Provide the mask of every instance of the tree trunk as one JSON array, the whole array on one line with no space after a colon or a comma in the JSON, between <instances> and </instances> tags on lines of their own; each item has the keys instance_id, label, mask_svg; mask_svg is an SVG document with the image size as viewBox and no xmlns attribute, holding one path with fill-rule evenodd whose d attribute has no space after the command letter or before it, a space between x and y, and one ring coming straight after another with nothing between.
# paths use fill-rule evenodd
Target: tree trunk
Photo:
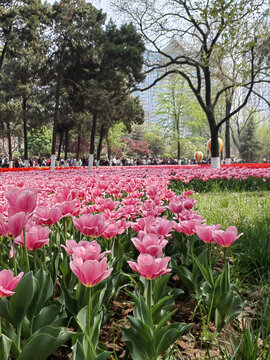
<instances>
[{"instance_id":1,"label":"tree trunk","mask_svg":"<svg viewBox=\"0 0 270 360\"><path fill-rule=\"evenodd\" d=\"M13 167L12 158L12 144L11 135L10 124L8 120L7 123L7 130L8 146L8 154L10 167Z\"/></svg>"},{"instance_id":2,"label":"tree trunk","mask_svg":"<svg viewBox=\"0 0 270 360\"><path fill-rule=\"evenodd\" d=\"M5 56L7 51L8 43L7 41L6 41L3 48L2 49L0 60L0 71L1 71Z\"/></svg>"},{"instance_id":3,"label":"tree trunk","mask_svg":"<svg viewBox=\"0 0 270 360\"><path fill-rule=\"evenodd\" d=\"M92 170L93 168L93 162L95 146L95 138L96 132L97 118L97 114L95 113L93 113L92 124L90 140L90 151L88 165L88 170Z\"/></svg>"},{"instance_id":4,"label":"tree trunk","mask_svg":"<svg viewBox=\"0 0 270 360\"><path fill-rule=\"evenodd\" d=\"M61 151L63 139L64 132L62 128L61 127L59 142L58 152L57 161L60 161L61 159Z\"/></svg>"},{"instance_id":5,"label":"tree trunk","mask_svg":"<svg viewBox=\"0 0 270 360\"><path fill-rule=\"evenodd\" d=\"M76 154L76 160L79 161L80 155L81 138L80 128L79 130L77 141Z\"/></svg>"},{"instance_id":6,"label":"tree trunk","mask_svg":"<svg viewBox=\"0 0 270 360\"><path fill-rule=\"evenodd\" d=\"M218 128L215 121L214 115L211 111L211 113L208 113L207 116L210 128L211 134L211 167L214 168L219 168L220 166L219 148L218 143Z\"/></svg>"},{"instance_id":7,"label":"tree trunk","mask_svg":"<svg viewBox=\"0 0 270 360\"><path fill-rule=\"evenodd\" d=\"M109 162L111 161L111 148L109 138L108 131L106 135L107 150L107 154Z\"/></svg>"},{"instance_id":8,"label":"tree trunk","mask_svg":"<svg viewBox=\"0 0 270 360\"><path fill-rule=\"evenodd\" d=\"M230 145L230 120L229 118L226 122L225 135L225 160L226 164L230 164L231 160ZM232 96L227 96L226 99L226 116L228 116L230 114L232 106Z\"/></svg>"},{"instance_id":9,"label":"tree trunk","mask_svg":"<svg viewBox=\"0 0 270 360\"><path fill-rule=\"evenodd\" d=\"M104 128L104 126L102 125L100 130L100 134L99 141L97 149L97 161L100 161L100 157L102 149L102 144L105 133Z\"/></svg>"},{"instance_id":10,"label":"tree trunk","mask_svg":"<svg viewBox=\"0 0 270 360\"><path fill-rule=\"evenodd\" d=\"M180 160L181 155L181 151L180 136L180 131L179 124L177 121L176 125L177 135L177 155L178 165Z\"/></svg>"},{"instance_id":11,"label":"tree trunk","mask_svg":"<svg viewBox=\"0 0 270 360\"><path fill-rule=\"evenodd\" d=\"M65 44L63 44L60 55L57 74L57 79L55 97L55 105L53 123L53 134L52 138L51 163L51 170L55 170L55 159L56 141L56 137L58 122L59 107L60 101L61 86L61 82L63 67L63 61Z\"/></svg>"},{"instance_id":12,"label":"tree trunk","mask_svg":"<svg viewBox=\"0 0 270 360\"><path fill-rule=\"evenodd\" d=\"M65 130L65 151L64 160L67 161L68 150L69 140L69 130L67 127Z\"/></svg>"},{"instance_id":13,"label":"tree trunk","mask_svg":"<svg viewBox=\"0 0 270 360\"><path fill-rule=\"evenodd\" d=\"M24 96L22 105L23 115L22 113L23 119L23 125L24 143L24 160L27 161L28 161L28 145L27 128L27 116L26 112L27 106L27 100Z\"/></svg>"}]
</instances>

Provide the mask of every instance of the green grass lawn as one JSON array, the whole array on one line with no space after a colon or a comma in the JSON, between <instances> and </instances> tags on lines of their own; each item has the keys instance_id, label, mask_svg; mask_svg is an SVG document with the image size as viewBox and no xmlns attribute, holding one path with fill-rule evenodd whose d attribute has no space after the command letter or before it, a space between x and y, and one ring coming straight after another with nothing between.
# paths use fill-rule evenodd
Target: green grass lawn
<instances>
[{"instance_id":1,"label":"green grass lawn","mask_svg":"<svg viewBox=\"0 0 270 360\"><path fill-rule=\"evenodd\" d=\"M252 312L247 314L248 322L250 327L244 327L240 330L235 338L238 345L232 346L235 352L235 356L230 355L221 357L227 360L231 359L238 360L245 359L254 360L258 359L265 360L270 360L269 344L270 328L270 192L266 191L256 191L254 192L210 192L199 194L193 194L197 202L197 210L206 220L208 225L213 224L221 224L221 229L225 229L229 226L236 226L239 233L243 231L244 235L237 240L230 250L233 260L233 277L242 295L246 297L249 302ZM241 341L244 351L237 347Z\"/></svg>"},{"instance_id":2,"label":"green grass lawn","mask_svg":"<svg viewBox=\"0 0 270 360\"><path fill-rule=\"evenodd\" d=\"M212 192L197 194L192 194L197 201L197 209L200 214L202 214L207 221L207 224L216 224L220 223L223 228L234 225L242 232L246 231L255 226L256 227L258 223L264 223L268 221L270 227L270 193L267 191L259 191L255 192Z\"/></svg>"},{"instance_id":3,"label":"green grass lawn","mask_svg":"<svg viewBox=\"0 0 270 360\"><path fill-rule=\"evenodd\" d=\"M270 193L267 191L259 191L257 192L211 192L199 194L194 194L194 197L197 201L197 210L206 220L208 225L213 224L221 224L221 229L225 229L229 226L236 226L239 233L243 232L245 234L237 240L232 248L232 255L236 258L239 272L246 276L257 274L257 276L270 278Z\"/></svg>"}]
</instances>

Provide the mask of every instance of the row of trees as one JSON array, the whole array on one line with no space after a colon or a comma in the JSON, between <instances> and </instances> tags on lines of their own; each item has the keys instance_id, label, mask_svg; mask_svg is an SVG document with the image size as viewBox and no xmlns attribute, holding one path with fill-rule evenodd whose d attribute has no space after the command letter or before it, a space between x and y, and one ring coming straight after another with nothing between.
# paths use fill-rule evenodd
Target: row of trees
<instances>
[{"instance_id":1,"label":"row of trees","mask_svg":"<svg viewBox=\"0 0 270 360\"><path fill-rule=\"evenodd\" d=\"M71 133L76 139L76 152L79 157L83 135L90 130L89 167L93 159L95 140L98 136L97 158L100 156L102 141L108 137L109 129L119 121L123 122L129 131L133 122L139 124L143 122L143 112L138 100L130 95L130 88L141 82L144 77L142 72L144 45L132 24L124 24L119 28L111 21L106 24L106 15L85 0L63 0L52 5L36 0L27 0L17 1L3 0L0 9L0 122L2 136L7 139L10 161L12 157L12 139L17 136L24 139L24 159L28 161L28 134L43 126L52 129L52 137L51 160L53 169L55 165L56 144L60 149L65 144L66 156Z\"/></svg>"},{"instance_id":2,"label":"row of trees","mask_svg":"<svg viewBox=\"0 0 270 360\"><path fill-rule=\"evenodd\" d=\"M211 135L206 116L191 92L185 81L181 76L173 74L169 76L158 85L155 92L156 112L152 115L155 119L155 122L165 138L173 145L170 151L175 158L179 159L193 156L191 151L202 151L208 158L210 154L206 145ZM252 96L246 106L231 119L230 124L229 134L226 130L226 126L222 126L219 132L219 136L224 140L230 134L229 145L233 158L240 158L245 161L262 161L263 158L270 159L270 148L269 150L270 138L269 103L266 98L261 95L259 96ZM217 113L220 118L226 110L226 102L218 104ZM233 101L239 103L242 99L241 94L235 94ZM189 146L190 152L186 149L187 140L192 141ZM265 87L261 89L261 94L266 91ZM226 156L225 150L222 155ZM196 143L196 147L191 145Z\"/></svg>"},{"instance_id":3,"label":"row of trees","mask_svg":"<svg viewBox=\"0 0 270 360\"><path fill-rule=\"evenodd\" d=\"M147 69L146 73L160 72L158 77L147 87L150 88L162 80L173 74L177 74L183 78L204 114L207 120L212 140L212 153L213 167L219 167L218 146L218 135L224 123L226 127L226 158L230 159L230 120L244 109L253 94L257 93L258 85L269 81L269 2L262 0L217 0L213 1L205 0L136 0L132 1L124 0L114 0L115 7L131 19L144 40L148 50ZM239 104L234 101L235 95L241 95ZM221 115L220 111L221 108L225 109Z\"/></svg>"}]
</instances>

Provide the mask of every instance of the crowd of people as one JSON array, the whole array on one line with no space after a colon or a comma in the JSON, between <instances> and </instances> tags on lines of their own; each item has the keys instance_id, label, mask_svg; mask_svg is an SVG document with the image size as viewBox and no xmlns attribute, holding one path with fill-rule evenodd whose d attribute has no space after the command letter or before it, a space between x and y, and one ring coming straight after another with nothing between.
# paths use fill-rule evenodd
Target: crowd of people
<instances>
[{"instance_id":1,"label":"crowd of people","mask_svg":"<svg viewBox=\"0 0 270 360\"><path fill-rule=\"evenodd\" d=\"M137 158L125 157L119 158L114 156L111 160L104 158L100 159L99 164L101 166L123 166L156 165L189 165L196 164L196 160L192 159L182 158L179 163L178 160L174 158L151 158L147 157ZM18 157L13 159L13 167L18 168L27 166L34 167L45 167L51 165L49 157L41 157L35 158L30 157L26 165L22 159ZM56 166L64 166L68 167L73 166L88 166L88 158L84 156L76 162L76 158L70 158L66 160L66 161L62 159L56 163ZM0 167L4 168L8 168L10 166L8 157L2 155L0 158ZM200 164L211 164L211 158L203 158ZM239 162L244 162L240 159L232 159L232 162L238 163ZM94 159L93 165L96 166L98 162ZM270 162L270 158L268 161L264 157L263 162ZM221 160L221 163L225 163L225 160Z\"/></svg>"},{"instance_id":2,"label":"crowd of people","mask_svg":"<svg viewBox=\"0 0 270 360\"><path fill-rule=\"evenodd\" d=\"M173 158L145 158L147 157L139 158L135 158L125 157L119 158L114 156L111 160L104 158L100 159L99 164L101 166L121 166L156 165L175 165L179 164L178 160ZM66 160L61 159L57 164L57 166L88 166L88 158L84 156L76 162L76 158L70 158ZM29 158L26 166L35 167L41 167L50 166L50 157L41 157L36 158ZM25 161L18 157L13 159L13 167L18 168L25 167ZM4 156L0 156L0 165L2 168L9 167L9 161L8 157ZM190 164L194 164L196 163L195 159L181 159L181 165ZM93 165L95 166L98 164L95 158ZM203 159L203 163L207 163L207 159Z\"/></svg>"}]
</instances>

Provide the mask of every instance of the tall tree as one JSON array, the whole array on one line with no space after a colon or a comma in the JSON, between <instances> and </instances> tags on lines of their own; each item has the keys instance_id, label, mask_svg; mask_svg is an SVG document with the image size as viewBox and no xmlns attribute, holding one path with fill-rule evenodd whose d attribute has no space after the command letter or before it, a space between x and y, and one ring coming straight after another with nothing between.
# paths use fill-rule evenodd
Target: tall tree
<instances>
[{"instance_id":1,"label":"tall tree","mask_svg":"<svg viewBox=\"0 0 270 360\"><path fill-rule=\"evenodd\" d=\"M201 133L201 129L204 125L206 118L202 110L198 105L184 79L178 75L172 74L160 83L160 87L157 92L156 99L157 104L156 109L156 114L158 117L157 123L166 131L167 135L172 141L176 143L177 149L177 159L179 164L182 156L181 147L181 142L188 132L189 135L197 135Z\"/></svg>"},{"instance_id":2,"label":"tall tree","mask_svg":"<svg viewBox=\"0 0 270 360\"><path fill-rule=\"evenodd\" d=\"M243 132L240 143L239 149L241 158L246 162L253 162L258 160L262 160L261 151L262 147L256 136L255 132L256 130L256 125L255 121L254 116L251 116Z\"/></svg>"},{"instance_id":3,"label":"tall tree","mask_svg":"<svg viewBox=\"0 0 270 360\"><path fill-rule=\"evenodd\" d=\"M141 0L130 1L126 0L115 0L116 7L130 16L148 45L149 53L147 61L148 73L160 70L160 73L149 87L153 86L159 81L170 74L177 73L185 79L207 117L212 141L212 167L219 167L218 140L218 133L222 125L246 105L251 94L255 83L262 81L262 72L265 68L261 63L257 53L259 48L257 39L259 35L263 35L258 28L264 19L259 17L265 9L263 0L253 0L248 2L244 0L217 0L213 1L199 0L151 0L147 1ZM214 66L218 58L225 59L228 54L227 48L229 44L234 47L234 58L238 58L239 75L236 79L232 77L229 85L223 86L220 82L219 87L213 85L217 82ZM219 102L223 100L228 90L234 88L244 88L241 104L220 119L217 117L216 110Z\"/></svg>"},{"instance_id":4,"label":"tall tree","mask_svg":"<svg viewBox=\"0 0 270 360\"><path fill-rule=\"evenodd\" d=\"M89 169L93 168L92 167L95 145L94 141L98 130L106 131L114 122L110 120L110 115L119 111L114 109L122 102L126 102L127 94L130 87L143 80L142 71L144 46L140 37L136 32L134 27L129 24L125 24L118 28L114 23L110 22L103 31L99 32L96 38L95 49L94 55L90 50L86 40L85 46L75 47L70 54L71 59L65 80L73 88L72 95L73 108L88 111L92 114L90 127L91 128L89 164ZM101 125L105 120L106 126ZM87 40L93 42L93 39Z\"/></svg>"},{"instance_id":5,"label":"tall tree","mask_svg":"<svg viewBox=\"0 0 270 360\"><path fill-rule=\"evenodd\" d=\"M44 52L45 48L40 36L43 24L47 22L47 16L46 6L39 0L28 0L26 1L4 1L3 5L0 9L0 44L2 44L0 59L0 72L2 72L2 79L0 76L0 82L4 80L3 73L7 64L12 63L13 68L12 70L13 80L16 84L13 95L13 102L16 97L22 106L21 117L23 125L24 149L24 159L28 160L28 149L27 136L28 126L31 127L30 121L38 107L36 101L33 102L33 97L36 96L38 87L37 82L38 67L44 57Z\"/></svg>"}]
</instances>

